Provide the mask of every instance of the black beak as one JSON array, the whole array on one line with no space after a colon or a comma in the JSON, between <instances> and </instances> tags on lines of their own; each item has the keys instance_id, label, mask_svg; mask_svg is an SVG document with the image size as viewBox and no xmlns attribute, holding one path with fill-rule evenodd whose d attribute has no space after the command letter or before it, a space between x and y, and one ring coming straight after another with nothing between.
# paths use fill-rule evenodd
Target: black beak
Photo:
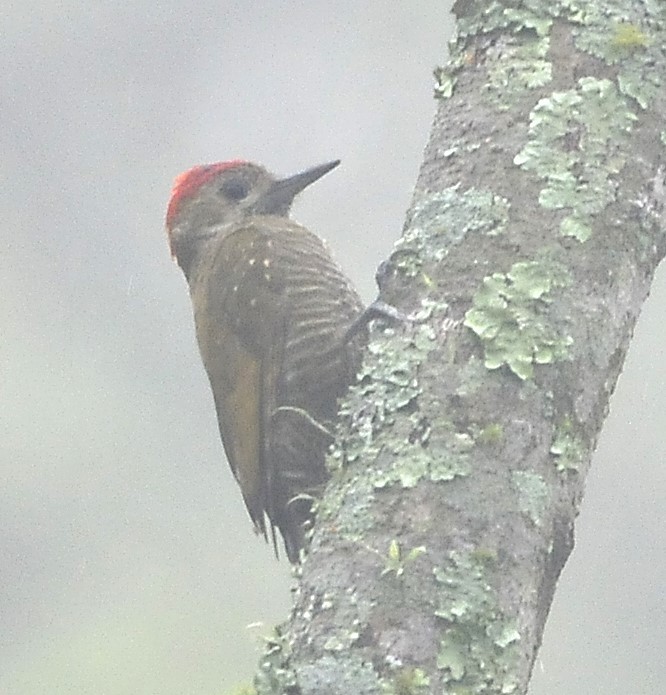
<instances>
[{"instance_id":1,"label":"black beak","mask_svg":"<svg viewBox=\"0 0 666 695\"><path fill-rule=\"evenodd\" d=\"M316 166L289 177L278 180L274 183L262 198L260 203L261 211L277 214L286 214L295 196L312 183L316 181L341 163L339 159L324 164Z\"/></svg>"}]
</instances>

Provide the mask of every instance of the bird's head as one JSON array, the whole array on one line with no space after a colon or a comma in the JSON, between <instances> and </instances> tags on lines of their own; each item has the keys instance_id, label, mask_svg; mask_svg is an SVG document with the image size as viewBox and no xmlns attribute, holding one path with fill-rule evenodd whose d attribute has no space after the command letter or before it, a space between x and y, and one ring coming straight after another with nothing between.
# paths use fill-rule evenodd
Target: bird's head
<instances>
[{"instance_id":1,"label":"bird's head","mask_svg":"<svg viewBox=\"0 0 666 695\"><path fill-rule=\"evenodd\" d=\"M185 271L200 245L217 234L224 225L239 222L248 217L260 215L271 215L286 216L296 195L306 187L327 173L339 164L339 160L320 165L283 179L278 179L260 165L240 160L196 166L182 173L175 179L166 214L166 226L171 252Z\"/></svg>"}]
</instances>

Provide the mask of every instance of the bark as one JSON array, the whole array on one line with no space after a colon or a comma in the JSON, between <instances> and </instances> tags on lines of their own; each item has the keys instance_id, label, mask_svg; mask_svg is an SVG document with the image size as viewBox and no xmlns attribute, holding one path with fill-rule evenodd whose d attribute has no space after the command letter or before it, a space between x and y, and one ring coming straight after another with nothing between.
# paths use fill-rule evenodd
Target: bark
<instances>
[{"instance_id":1,"label":"bark","mask_svg":"<svg viewBox=\"0 0 666 695\"><path fill-rule=\"evenodd\" d=\"M481 2L457 2L458 33L447 66L436 73L440 101L403 235L378 275L381 298L413 317L403 324L376 323L360 379L344 403L337 446L331 458L334 476L320 505L310 554L304 563L292 618L268 648L255 682L259 693L341 694L380 693L525 693L559 575L572 549L574 525L590 461L636 321L656 267L665 252L666 88L666 7L656 0Z\"/></svg>"}]
</instances>

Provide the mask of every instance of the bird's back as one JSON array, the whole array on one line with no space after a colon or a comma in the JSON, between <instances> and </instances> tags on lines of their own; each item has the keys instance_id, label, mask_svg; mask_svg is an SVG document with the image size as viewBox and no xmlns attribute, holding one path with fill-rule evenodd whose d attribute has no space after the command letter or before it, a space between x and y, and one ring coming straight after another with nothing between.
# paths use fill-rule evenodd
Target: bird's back
<instances>
[{"instance_id":1,"label":"bird's back","mask_svg":"<svg viewBox=\"0 0 666 695\"><path fill-rule=\"evenodd\" d=\"M339 399L353 380L359 367L364 336L363 331L351 341L345 341L345 333L363 311L362 302L320 239L286 217L257 216L219 231L207 253L200 273L191 279L199 346L214 394L220 430L229 462L241 487L246 505L257 529L266 534L265 516L282 533L290 560L296 561L303 542L303 526L311 517L310 505L327 479L325 460Z\"/></svg>"}]
</instances>

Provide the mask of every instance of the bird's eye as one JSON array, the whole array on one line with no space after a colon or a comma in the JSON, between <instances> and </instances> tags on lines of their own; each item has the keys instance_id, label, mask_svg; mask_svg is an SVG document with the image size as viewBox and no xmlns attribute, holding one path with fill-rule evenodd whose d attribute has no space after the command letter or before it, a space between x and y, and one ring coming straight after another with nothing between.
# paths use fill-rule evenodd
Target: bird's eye
<instances>
[{"instance_id":1,"label":"bird's eye","mask_svg":"<svg viewBox=\"0 0 666 695\"><path fill-rule=\"evenodd\" d=\"M245 198L249 192L249 186L247 182L241 179L229 179L222 184L220 188L221 193L230 200L239 201Z\"/></svg>"}]
</instances>

